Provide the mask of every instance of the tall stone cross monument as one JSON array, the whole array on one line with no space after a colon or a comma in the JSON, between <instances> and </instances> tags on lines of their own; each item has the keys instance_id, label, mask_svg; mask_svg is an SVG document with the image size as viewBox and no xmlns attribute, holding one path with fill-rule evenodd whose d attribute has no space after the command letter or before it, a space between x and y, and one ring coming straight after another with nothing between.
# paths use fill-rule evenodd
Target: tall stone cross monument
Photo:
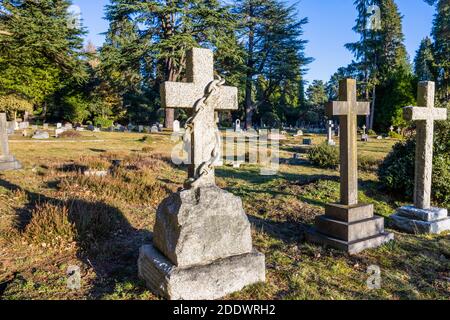
<instances>
[{"instance_id":1,"label":"tall stone cross monument","mask_svg":"<svg viewBox=\"0 0 450 320\"><path fill-rule=\"evenodd\" d=\"M316 219L315 227L307 232L307 239L314 242L332 246L339 249L344 250L352 254L357 253L365 249L375 247L393 239L393 235L384 231L384 218L373 215L373 205L358 204L358 180L357 147L357 115L368 115L370 111L370 102L357 102L356 80L351 79L341 80L339 87L339 101L330 102L327 107L328 116L338 116L340 121L340 203L326 205L325 214Z\"/></svg>"},{"instance_id":2,"label":"tall stone cross monument","mask_svg":"<svg viewBox=\"0 0 450 320\"><path fill-rule=\"evenodd\" d=\"M187 121L186 129L191 145L191 163L188 170L188 179L183 189L171 195L160 204L157 211L152 244L141 247L138 263L139 275L154 293L169 299L195 300L200 299L217 299L253 283L265 281L265 256L253 249L250 224L243 208L241 199L217 187L214 178L214 165L220 152L220 134L216 128L215 111L237 109L237 88L223 86L224 80L215 80L213 76L213 51L194 48L187 53L187 83L166 82L162 85L161 96L164 106L168 108L184 108L193 110L193 116Z\"/></svg>"},{"instance_id":3,"label":"tall stone cross monument","mask_svg":"<svg viewBox=\"0 0 450 320\"><path fill-rule=\"evenodd\" d=\"M214 74L213 53L211 50L195 48L187 52L187 82L165 82L161 88L162 107L167 108L178 108L191 109L193 113L193 117L188 120L187 129L187 135L190 135L190 149L189 157L190 161L188 173L190 183L196 182L196 186L206 186L215 184L213 163L216 162L213 158L219 154L220 141L218 141L218 133L215 118L215 112L227 110L238 110L238 92L236 87L223 86L223 81L214 79Z\"/></svg>"},{"instance_id":4,"label":"tall stone cross monument","mask_svg":"<svg viewBox=\"0 0 450 320\"><path fill-rule=\"evenodd\" d=\"M12 170L21 169L21 164L16 160L14 156L10 154L9 148L8 137L8 132L7 127L8 127L6 115L5 113L0 113L0 171Z\"/></svg>"},{"instance_id":5,"label":"tall stone cross monument","mask_svg":"<svg viewBox=\"0 0 450 320\"><path fill-rule=\"evenodd\" d=\"M447 108L434 108L435 100L435 82L424 81L419 83L417 100L419 107L404 107L404 119L408 121L414 121L416 125L416 144L415 169L414 206L406 206L399 208L395 214L391 217L398 228L411 232L418 233L439 233L443 231L450 230L450 222L447 209L443 208L432 208L431 203L432 173L433 155L433 143L434 121L447 119Z\"/></svg>"}]
</instances>

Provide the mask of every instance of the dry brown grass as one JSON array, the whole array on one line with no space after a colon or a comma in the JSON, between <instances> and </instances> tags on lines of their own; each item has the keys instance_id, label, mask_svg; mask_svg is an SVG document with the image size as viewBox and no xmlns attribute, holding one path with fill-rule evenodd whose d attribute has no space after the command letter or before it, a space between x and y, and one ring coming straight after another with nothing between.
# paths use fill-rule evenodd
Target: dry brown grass
<instances>
[{"instance_id":1,"label":"dry brown grass","mask_svg":"<svg viewBox=\"0 0 450 320\"><path fill-rule=\"evenodd\" d=\"M59 134L59 138L67 139L71 139L78 138L82 137L82 134L77 131L73 130L69 130Z\"/></svg>"},{"instance_id":2,"label":"dry brown grass","mask_svg":"<svg viewBox=\"0 0 450 320\"><path fill-rule=\"evenodd\" d=\"M185 168L173 166L169 159L171 143L168 135L150 135L142 142L142 134L101 132L97 136L107 142L96 142L37 144L31 143L12 144L12 151L25 165L25 170L0 174L0 283L6 283L0 297L6 299L156 299L137 277L136 263L139 246L150 241L157 206L166 195L180 187L186 176ZM337 201L339 182L337 170L323 170L304 163L280 166L280 172L274 176L260 176L258 166L244 165L239 169L224 167L216 169L218 185L241 198L252 223L253 245L266 255L267 282L249 287L227 298L248 299L449 299L450 235L432 236L416 236L396 233L396 241L388 245L353 256L307 243L302 239L302 231L318 215L323 213L324 203ZM388 217L400 203L390 195L380 191L373 171L377 161L391 149L390 141L374 141L367 144L359 144L361 149L360 174L361 182L360 201L374 203L376 213ZM83 287L78 291L69 291L65 285L67 265L81 266ZM367 290L367 265L378 264L383 273L382 290ZM83 176L86 169L112 170L107 177ZM303 152L297 148L286 148L282 157L291 158L293 152ZM112 160L120 160L120 165L112 167ZM81 133L84 139L92 133ZM14 220L22 221L21 229Z\"/></svg>"},{"instance_id":3,"label":"dry brown grass","mask_svg":"<svg viewBox=\"0 0 450 320\"><path fill-rule=\"evenodd\" d=\"M68 208L66 206L51 204L53 203L42 203L44 204L39 204L31 211L31 219L22 235L29 243L42 244L46 247L54 247L64 243L72 242L75 238L75 229L74 224L70 221Z\"/></svg>"}]
</instances>

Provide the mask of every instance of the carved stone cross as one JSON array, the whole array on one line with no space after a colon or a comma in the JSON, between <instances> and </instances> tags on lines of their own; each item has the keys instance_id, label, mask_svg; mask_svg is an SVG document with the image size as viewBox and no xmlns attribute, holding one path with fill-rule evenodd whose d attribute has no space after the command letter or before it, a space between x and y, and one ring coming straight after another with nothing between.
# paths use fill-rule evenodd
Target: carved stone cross
<instances>
[{"instance_id":1,"label":"carved stone cross","mask_svg":"<svg viewBox=\"0 0 450 320\"><path fill-rule=\"evenodd\" d=\"M419 107L404 107L404 119L408 121L416 121L416 149L415 172L415 180L414 205L420 209L431 209L431 203L432 166L433 159L433 143L434 121L447 119L447 109L443 108L434 108L435 86L434 82L419 82L418 91L418 96L417 100Z\"/></svg>"},{"instance_id":2,"label":"carved stone cross","mask_svg":"<svg viewBox=\"0 0 450 320\"><path fill-rule=\"evenodd\" d=\"M220 86L210 99L206 108L202 110L196 118L191 136L191 144L190 161L188 173L188 178L197 179L201 176L199 171L204 163L210 160L217 141L217 127L215 119L215 112L223 110L238 110L238 91L236 87ZM205 96L209 84L214 81L214 69L213 52L208 49L194 48L188 51L187 56L186 77L188 82L166 82L161 85L161 92L162 106L165 108L178 108L193 109L197 102ZM215 185L214 169L206 176L202 177L201 182L198 186L202 186Z\"/></svg>"},{"instance_id":3,"label":"carved stone cross","mask_svg":"<svg viewBox=\"0 0 450 320\"><path fill-rule=\"evenodd\" d=\"M352 79L346 79L339 82L339 101L330 102L327 107L327 112L328 116L339 116L340 122L340 142L341 176L340 199L342 205L354 205L358 204L358 175L357 171L358 167L357 162L357 115L370 115L370 102L357 102L356 80Z\"/></svg>"}]
</instances>

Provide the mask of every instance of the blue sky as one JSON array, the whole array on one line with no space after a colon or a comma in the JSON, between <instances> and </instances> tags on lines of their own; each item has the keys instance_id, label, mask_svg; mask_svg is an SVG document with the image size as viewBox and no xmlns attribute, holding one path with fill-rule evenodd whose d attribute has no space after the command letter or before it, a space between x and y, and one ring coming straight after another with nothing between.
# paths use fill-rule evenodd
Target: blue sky
<instances>
[{"instance_id":1,"label":"blue sky","mask_svg":"<svg viewBox=\"0 0 450 320\"><path fill-rule=\"evenodd\" d=\"M295 5L298 11L299 18L308 17L310 22L305 27L304 39L310 40L305 50L307 55L316 59L310 66L305 80L311 81L317 79L327 81L330 77L339 67L348 65L352 60L352 54L344 48L344 44L355 41L359 38L352 30L357 14L353 4L353 0L288 0L287 2ZM421 40L431 32L432 21L435 12L434 8L428 5L422 0L396 0L403 18L403 29L405 36L405 42L409 55L413 58ZM99 47L103 42L105 37L101 33L106 32L109 24L104 19L104 7L110 0L73 0L74 4L80 7L84 24L89 30L87 37Z\"/></svg>"}]
</instances>

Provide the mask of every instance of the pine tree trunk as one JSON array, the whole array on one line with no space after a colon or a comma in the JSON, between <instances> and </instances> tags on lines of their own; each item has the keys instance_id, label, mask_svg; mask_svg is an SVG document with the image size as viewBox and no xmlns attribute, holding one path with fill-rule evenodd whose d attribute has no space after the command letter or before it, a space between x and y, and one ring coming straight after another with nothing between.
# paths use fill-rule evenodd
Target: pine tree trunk
<instances>
[{"instance_id":1,"label":"pine tree trunk","mask_svg":"<svg viewBox=\"0 0 450 320\"><path fill-rule=\"evenodd\" d=\"M254 60L253 56L254 50L254 27L252 24L249 31L248 48L247 75L246 73L245 99L245 110L246 116L245 123L246 129L250 129L252 126L252 120L254 112L252 98L253 76ZM253 8L250 4L249 14L248 12L249 17L253 17Z\"/></svg>"},{"instance_id":2,"label":"pine tree trunk","mask_svg":"<svg viewBox=\"0 0 450 320\"><path fill-rule=\"evenodd\" d=\"M372 90L372 98L370 114L370 120L368 128L368 130L373 130L374 120L375 109L376 95L376 86L374 86Z\"/></svg>"},{"instance_id":3,"label":"pine tree trunk","mask_svg":"<svg viewBox=\"0 0 450 320\"><path fill-rule=\"evenodd\" d=\"M173 125L175 112L174 112L175 110L170 108L166 108L165 111L165 128L169 129L173 129Z\"/></svg>"},{"instance_id":4,"label":"pine tree trunk","mask_svg":"<svg viewBox=\"0 0 450 320\"><path fill-rule=\"evenodd\" d=\"M170 39L173 35L174 27L173 22L174 18L172 14L167 14L163 16L164 26L164 35L166 39ZM170 57L165 60L165 77L167 81L176 81L177 76L176 76L174 63ZM165 108L165 122L164 124L165 128L172 130L173 128L173 123L175 119L175 110L170 108ZM168 1L168 4L171 4L171 1Z\"/></svg>"}]
</instances>

